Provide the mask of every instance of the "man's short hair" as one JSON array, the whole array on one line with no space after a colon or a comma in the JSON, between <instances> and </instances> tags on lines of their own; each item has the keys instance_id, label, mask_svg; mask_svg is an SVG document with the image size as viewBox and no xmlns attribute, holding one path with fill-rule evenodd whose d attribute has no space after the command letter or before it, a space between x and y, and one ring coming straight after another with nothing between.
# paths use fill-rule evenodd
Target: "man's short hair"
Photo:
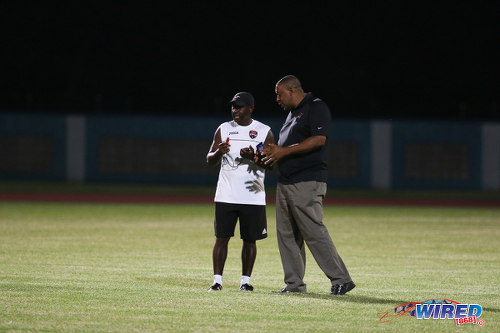
<instances>
[{"instance_id":1,"label":"man's short hair","mask_svg":"<svg viewBox=\"0 0 500 333\"><path fill-rule=\"evenodd\" d=\"M294 90L302 90L301 82L300 81L296 76L292 75L286 75L278 81L276 85L281 85L285 87L286 88Z\"/></svg>"}]
</instances>

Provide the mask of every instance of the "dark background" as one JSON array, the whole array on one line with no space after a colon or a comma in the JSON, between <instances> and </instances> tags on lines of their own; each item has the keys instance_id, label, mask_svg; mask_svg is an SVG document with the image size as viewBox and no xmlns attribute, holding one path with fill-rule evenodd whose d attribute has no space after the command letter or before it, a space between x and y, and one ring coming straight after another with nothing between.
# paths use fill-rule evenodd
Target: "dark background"
<instances>
[{"instance_id":1,"label":"dark background","mask_svg":"<svg viewBox=\"0 0 500 333\"><path fill-rule=\"evenodd\" d=\"M229 115L228 101L237 91L251 91L256 99L255 119L258 115L285 116L275 103L274 84L285 74L295 74L300 78L306 91L310 91L330 104L335 117L358 118L399 118L410 117L470 120L500 120L499 75L499 55L496 51L500 34L500 1L467 1L403 4L399 2L361 2L342 1L258 3L254 2L186 1L176 3L135 1L119 4L65 1L55 4L43 1L3 1L0 5L2 43L0 52L2 69L0 110L34 110L38 112L120 113L135 114Z\"/></svg>"}]
</instances>

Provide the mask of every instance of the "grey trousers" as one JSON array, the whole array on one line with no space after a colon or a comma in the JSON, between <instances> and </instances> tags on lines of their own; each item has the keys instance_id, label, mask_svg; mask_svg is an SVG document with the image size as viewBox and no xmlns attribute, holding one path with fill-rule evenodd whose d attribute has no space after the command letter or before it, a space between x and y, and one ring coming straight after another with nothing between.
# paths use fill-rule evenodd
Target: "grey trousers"
<instances>
[{"instance_id":1,"label":"grey trousers","mask_svg":"<svg viewBox=\"0 0 500 333\"><path fill-rule=\"evenodd\" d=\"M276 197L276 213L277 239L284 272L284 280L288 291L306 292L306 285L303 280L305 273L306 260L304 242L308 247L320 268L330 280L332 285L345 283L352 280L344 263L339 255L326 227L323 223L323 199L326 193L327 184L323 182L309 181L288 185L278 183Z\"/></svg>"}]
</instances>

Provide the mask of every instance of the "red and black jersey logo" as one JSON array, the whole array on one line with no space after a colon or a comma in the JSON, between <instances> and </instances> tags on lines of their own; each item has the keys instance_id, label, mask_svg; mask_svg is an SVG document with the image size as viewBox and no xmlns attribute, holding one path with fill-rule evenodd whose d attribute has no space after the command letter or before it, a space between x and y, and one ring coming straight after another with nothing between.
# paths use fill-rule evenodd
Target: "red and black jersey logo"
<instances>
[{"instance_id":1,"label":"red and black jersey logo","mask_svg":"<svg viewBox=\"0 0 500 333\"><path fill-rule=\"evenodd\" d=\"M250 130L249 133L249 135L251 139L255 139L257 137L258 133L258 132L254 130Z\"/></svg>"}]
</instances>

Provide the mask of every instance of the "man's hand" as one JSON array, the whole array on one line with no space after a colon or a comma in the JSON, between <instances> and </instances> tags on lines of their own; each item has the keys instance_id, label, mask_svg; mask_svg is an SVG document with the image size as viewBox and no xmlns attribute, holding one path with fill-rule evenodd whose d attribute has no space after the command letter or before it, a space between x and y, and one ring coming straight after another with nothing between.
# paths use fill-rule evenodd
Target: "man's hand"
<instances>
[{"instance_id":1,"label":"man's hand","mask_svg":"<svg viewBox=\"0 0 500 333\"><path fill-rule=\"evenodd\" d=\"M266 165L274 166L274 164L283 158L289 155L300 154L305 154L313 151L318 150L326 143L326 136L312 136L301 142L287 147L281 147L275 144L270 144L266 145L264 149L264 153L266 157L262 159L263 163Z\"/></svg>"},{"instance_id":2,"label":"man's hand","mask_svg":"<svg viewBox=\"0 0 500 333\"><path fill-rule=\"evenodd\" d=\"M207 156L207 161L210 165L214 165L220 163L222 156L230 151L230 145L227 141L225 142L221 142L217 145L215 150L209 152Z\"/></svg>"},{"instance_id":3,"label":"man's hand","mask_svg":"<svg viewBox=\"0 0 500 333\"><path fill-rule=\"evenodd\" d=\"M214 135L214 139L207 155L207 163L211 166L216 165L220 163L223 155L229 152L230 150L229 138L226 139L224 143L221 138L220 127Z\"/></svg>"},{"instance_id":4,"label":"man's hand","mask_svg":"<svg viewBox=\"0 0 500 333\"><path fill-rule=\"evenodd\" d=\"M255 155L253 147L250 145L249 147L243 148L240 151L240 155L242 158L246 158L252 160L254 159L254 155Z\"/></svg>"},{"instance_id":5,"label":"man's hand","mask_svg":"<svg viewBox=\"0 0 500 333\"><path fill-rule=\"evenodd\" d=\"M273 166L281 159L286 156L286 148L281 147L275 144L269 144L264 147L264 148L263 152L265 156L262 160L264 164L272 167Z\"/></svg>"},{"instance_id":6,"label":"man's hand","mask_svg":"<svg viewBox=\"0 0 500 333\"><path fill-rule=\"evenodd\" d=\"M230 144L227 142L221 142L218 146L216 153L222 155L229 152L230 150Z\"/></svg>"},{"instance_id":7,"label":"man's hand","mask_svg":"<svg viewBox=\"0 0 500 333\"><path fill-rule=\"evenodd\" d=\"M254 148L250 145L249 147L243 148L240 151L240 155L242 158L246 158L251 160L252 161L257 165L263 168L270 169L273 167L269 164L265 164L262 157L265 156L261 150L261 154L255 153L255 152Z\"/></svg>"}]
</instances>

